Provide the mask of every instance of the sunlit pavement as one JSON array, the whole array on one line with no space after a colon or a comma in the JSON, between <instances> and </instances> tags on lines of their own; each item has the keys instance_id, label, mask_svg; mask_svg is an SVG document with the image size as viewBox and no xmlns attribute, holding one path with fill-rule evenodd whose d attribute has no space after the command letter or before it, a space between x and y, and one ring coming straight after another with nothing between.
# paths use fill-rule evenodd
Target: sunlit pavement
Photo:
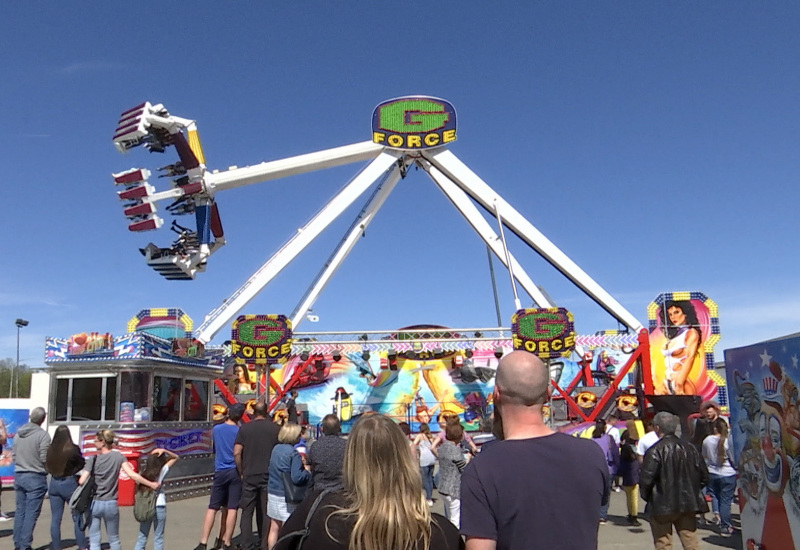
<instances>
[{"instance_id":1,"label":"sunlit pavement","mask_svg":"<svg viewBox=\"0 0 800 550\"><path fill-rule=\"evenodd\" d=\"M644 549L653 547L649 526L640 513L641 527L628 527L624 493L612 493L608 522L599 528L599 549ZM206 497L167 503L167 524L165 534L165 546L167 550L192 549L197 545L203 516L208 502ZM738 531L730 538L723 538L711 527L701 526L698 531L703 549L720 548L742 549L742 542ZM133 549L138 531L138 525L133 516L132 507L120 508L120 535L123 549ZM38 550L49 550L50 502L46 499L34 532L34 548ZM63 548L75 548L75 543L71 518L65 513L61 526ZM12 536L13 521L0 522L0 548L13 550ZM7 488L0 499L3 512L13 517L14 503L14 492ZM442 500L437 498L433 508L434 512L443 513ZM738 508L734 507L734 525L738 527ZM681 548L676 534L672 541L675 548ZM152 532L146 548L152 549ZM640 510L644 510L644 503L640 502ZM104 533L104 548L108 548ZM217 534L215 529L212 539Z\"/></svg>"}]
</instances>

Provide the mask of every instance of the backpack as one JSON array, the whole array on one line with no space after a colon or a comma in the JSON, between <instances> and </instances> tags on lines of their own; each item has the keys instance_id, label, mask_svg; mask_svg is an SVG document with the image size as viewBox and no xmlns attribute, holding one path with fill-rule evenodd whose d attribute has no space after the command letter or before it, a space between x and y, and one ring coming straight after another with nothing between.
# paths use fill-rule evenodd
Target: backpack
<instances>
[{"instance_id":1,"label":"backpack","mask_svg":"<svg viewBox=\"0 0 800 550\"><path fill-rule=\"evenodd\" d=\"M149 489L141 490L137 489L135 493L133 511L134 517L139 523L151 521L155 515L157 492Z\"/></svg>"}]
</instances>

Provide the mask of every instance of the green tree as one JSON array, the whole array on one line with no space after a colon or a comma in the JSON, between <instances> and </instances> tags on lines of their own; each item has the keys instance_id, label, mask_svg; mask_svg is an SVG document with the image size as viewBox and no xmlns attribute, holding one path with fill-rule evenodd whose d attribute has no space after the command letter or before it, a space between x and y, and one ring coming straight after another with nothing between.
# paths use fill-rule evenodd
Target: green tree
<instances>
[{"instance_id":1,"label":"green tree","mask_svg":"<svg viewBox=\"0 0 800 550\"><path fill-rule=\"evenodd\" d=\"M9 387L11 383L12 373L16 382L11 390L11 397L17 397L26 398L30 397L31 379L32 374L28 365L20 362L19 370L16 370L16 361L10 357L5 359L0 359L0 398L5 398L9 396ZM17 382L17 376L19 377Z\"/></svg>"}]
</instances>

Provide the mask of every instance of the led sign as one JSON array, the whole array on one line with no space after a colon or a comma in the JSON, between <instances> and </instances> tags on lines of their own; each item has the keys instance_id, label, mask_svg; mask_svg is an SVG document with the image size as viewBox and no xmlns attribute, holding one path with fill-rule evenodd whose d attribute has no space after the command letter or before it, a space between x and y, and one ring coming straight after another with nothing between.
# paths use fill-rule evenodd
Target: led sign
<instances>
[{"instance_id":1,"label":"led sign","mask_svg":"<svg viewBox=\"0 0 800 550\"><path fill-rule=\"evenodd\" d=\"M232 326L231 353L239 363L249 363L262 364L284 362L291 352L292 344L292 335L291 322L285 315L246 315L237 317Z\"/></svg>"},{"instance_id":2,"label":"led sign","mask_svg":"<svg viewBox=\"0 0 800 550\"><path fill-rule=\"evenodd\" d=\"M452 105L446 101L428 96L411 96L393 99L380 104L374 110L372 120L372 142L392 148L404 150L418 150L440 146L456 140L456 114Z\"/></svg>"},{"instance_id":3,"label":"led sign","mask_svg":"<svg viewBox=\"0 0 800 550\"><path fill-rule=\"evenodd\" d=\"M575 337L573 316L569 311L563 308L542 308L538 309L523 309L516 311L512 318L512 345L515 350L524 350L535 354L543 359L549 359L568 356L575 347Z\"/></svg>"}]
</instances>

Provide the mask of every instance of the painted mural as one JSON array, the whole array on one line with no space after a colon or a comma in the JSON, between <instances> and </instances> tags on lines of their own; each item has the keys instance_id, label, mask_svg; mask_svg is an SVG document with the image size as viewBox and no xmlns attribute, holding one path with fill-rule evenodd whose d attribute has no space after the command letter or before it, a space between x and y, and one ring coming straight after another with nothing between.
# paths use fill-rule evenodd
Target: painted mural
<instances>
[{"instance_id":1,"label":"painted mural","mask_svg":"<svg viewBox=\"0 0 800 550\"><path fill-rule=\"evenodd\" d=\"M0 453L0 479L2 483L7 485L11 483L14 473L13 452L15 436L18 429L23 425L28 422L29 409L9 409L0 409L0 442L4 436L7 441L2 446L2 450Z\"/></svg>"},{"instance_id":2,"label":"painted mural","mask_svg":"<svg viewBox=\"0 0 800 550\"><path fill-rule=\"evenodd\" d=\"M345 432L358 416L370 412L377 412L408 423L415 432L422 422L430 423L431 431L439 431L438 419L448 414L460 416L466 431L479 431L483 419L490 415L492 408L491 397L498 360L492 351L475 351L468 357L461 352L443 352L423 359L419 357L410 358L401 354L391 358L385 351L368 356L357 352L319 355L304 359L299 355L292 355L284 365L274 365L271 374L273 388L297 389L298 394L297 402L307 406L306 421L312 425L318 424L325 415L332 413L340 414ZM246 374L237 364L232 389L237 393L247 395L253 393L251 382L257 379L255 365L248 365ZM258 384L263 392L264 382L263 376Z\"/></svg>"},{"instance_id":3,"label":"painted mural","mask_svg":"<svg viewBox=\"0 0 800 550\"><path fill-rule=\"evenodd\" d=\"M307 406L305 422L316 426L327 413L339 414L345 431L362 414L376 412L389 416L400 422L408 422L413 432L417 431L421 422L429 423L432 431L438 431L442 416L457 415L467 431L478 431L493 411L492 394L498 361L494 349L482 350L474 349L425 354L388 353L384 351L368 354L357 352L328 353L306 356L292 355L284 365L272 365L270 403L274 400L275 391L281 387L286 393L293 389L298 391L297 403ZM594 381L596 385L605 385L627 361L634 348L627 343L583 350L581 361L586 361L597 376ZM259 379L257 366L232 364L225 370L229 390L245 403L264 391L265 384L264 375ZM551 378L575 396L585 384L579 381L582 368L573 353L573 358L560 358L549 362ZM635 375L632 371L621 383L622 388L635 384Z\"/></svg>"},{"instance_id":4,"label":"painted mural","mask_svg":"<svg viewBox=\"0 0 800 550\"><path fill-rule=\"evenodd\" d=\"M800 378L800 337L791 337L725 351L731 425L738 471L743 541L751 540L769 550L800 548L800 418L798 386Z\"/></svg>"},{"instance_id":5,"label":"painted mural","mask_svg":"<svg viewBox=\"0 0 800 550\"><path fill-rule=\"evenodd\" d=\"M709 377L708 372L714 365L713 347L719 339L720 334L716 304L700 292L673 292L661 294L648 306L652 374L655 395L699 395L705 400L716 398L717 384Z\"/></svg>"}]
</instances>

